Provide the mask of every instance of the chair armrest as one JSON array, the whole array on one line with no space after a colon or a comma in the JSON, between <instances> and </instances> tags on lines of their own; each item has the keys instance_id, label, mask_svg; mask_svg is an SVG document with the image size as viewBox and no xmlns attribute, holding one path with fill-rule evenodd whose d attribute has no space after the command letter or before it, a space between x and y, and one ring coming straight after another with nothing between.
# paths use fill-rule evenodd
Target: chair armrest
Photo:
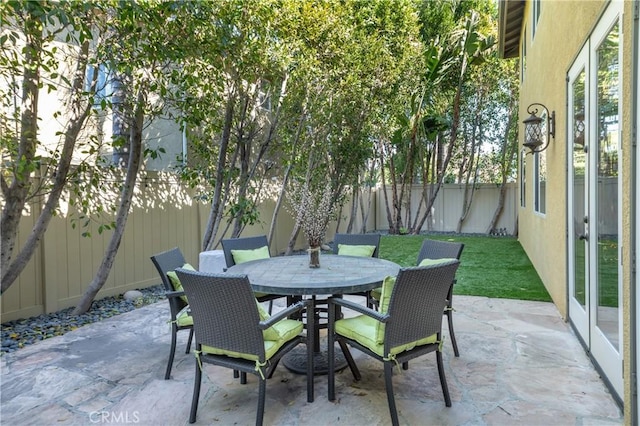
<instances>
[{"instance_id":1,"label":"chair armrest","mask_svg":"<svg viewBox=\"0 0 640 426\"><path fill-rule=\"evenodd\" d=\"M259 323L259 327L264 330L268 328L279 321L288 317L295 313L307 308L311 303L310 301L304 300L298 302L275 314L271 316L266 320Z\"/></svg>"},{"instance_id":2,"label":"chair armrest","mask_svg":"<svg viewBox=\"0 0 640 426\"><path fill-rule=\"evenodd\" d=\"M185 295L184 291L167 291L169 292L165 292L165 296L169 299L178 297L185 296Z\"/></svg>"},{"instance_id":3,"label":"chair armrest","mask_svg":"<svg viewBox=\"0 0 640 426\"><path fill-rule=\"evenodd\" d=\"M378 321L385 323L390 319L389 314L382 314L377 311L357 303L341 298L336 298L332 297L328 299L329 304L339 305L350 309L373 318Z\"/></svg>"}]
</instances>

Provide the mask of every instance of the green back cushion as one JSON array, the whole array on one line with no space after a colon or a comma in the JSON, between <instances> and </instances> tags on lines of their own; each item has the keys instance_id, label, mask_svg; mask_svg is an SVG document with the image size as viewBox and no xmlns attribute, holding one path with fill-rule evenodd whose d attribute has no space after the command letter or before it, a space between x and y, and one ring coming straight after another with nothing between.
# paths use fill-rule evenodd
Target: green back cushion
<instances>
[{"instance_id":1,"label":"green back cushion","mask_svg":"<svg viewBox=\"0 0 640 426\"><path fill-rule=\"evenodd\" d=\"M174 290L175 291L184 291L181 283L175 271L169 271L167 274ZM181 267L184 269L195 271L194 267L188 263L186 263ZM184 295L179 297L186 303L188 302L186 295Z\"/></svg>"},{"instance_id":2,"label":"green back cushion","mask_svg":"<svg viewBox=\"0 0 640 426\"><path fill-rule=\"evenodd\" d=\"M235 263L238 264L254 260L265 259L270 257L268 246L264 246L259 248L254 249L242 250L230 250Z\"/></svg>"},{"instance_id":3,"label":"green back cushion","mask_svg":"<svg viewBox=\"0 0 640 426\"><path fill-rule=\"evenodd\" d=\"M392 291L394 286L396 282L396 276L387 276L383 282L379 304L379 312L382 314L386 314L388 310ZM385 324L376 320L375 340L379 344L385 343L384 342Z\"/></svg>"},{"instance_id":4,"label":"green back cushion","mask_svg":"<svg viewBox=\"0 0 640 426\"><path fill-rule=\"evenodd\" d=\"M453 258L447 258L433 259L425 258L420 262L418 266L429 266L449 262L457 259Z\"/></svg>"},{"instance_id":5,"label":"green back cushion","mask_svg":"<svg viewBox=\"0 0 640 426\"><path fill-rule=\"evenodd\" d=\"M376 246L370 245L352 245L338 244L338 254L341 255L357 256L362 257L371 257L376 249Z\"/></svg>"}]
</instances>

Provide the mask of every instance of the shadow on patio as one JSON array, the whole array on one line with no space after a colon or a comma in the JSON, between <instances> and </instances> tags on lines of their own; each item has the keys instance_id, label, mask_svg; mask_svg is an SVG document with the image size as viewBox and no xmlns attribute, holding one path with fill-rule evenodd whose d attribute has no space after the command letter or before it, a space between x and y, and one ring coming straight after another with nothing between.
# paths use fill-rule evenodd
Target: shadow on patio
<instances>
[{"instance_id":1,"label":"shadow on patio","mask_svg":"<svg viewBox=\"0 0 640 426\"><path fill-rule=\"evenodd\" d=\"M444 360L453 407L445 407L433 356L428 355L411 363L409 370L395 375L394 384L401 425L515 424L528 425L623 424L622 414L588 359L574 334L551 303L456 296L454 321L461 357L455 358L449 341L445 341ZM162 301L38 343L1 357L1 416L3 424L108 424L177 425L187 424L194 372L194 356L183 353L188 333L179 333L179 343L171 380L163 380L170 340L167 301ZM306 403L305 377L291 373L281 363L268 385L264 424L291 425L323 425L340 423L350 425L384 425L390 422L381 365L352 350L363 376L361 382L354 382L348 368L336 376L337 401L327 401L326 375L315 378L315 403ZM254 424L258 390L254 376L246 386L233 379L230 370L205 365L197 424Z\"/></svg>"}]
</instances>

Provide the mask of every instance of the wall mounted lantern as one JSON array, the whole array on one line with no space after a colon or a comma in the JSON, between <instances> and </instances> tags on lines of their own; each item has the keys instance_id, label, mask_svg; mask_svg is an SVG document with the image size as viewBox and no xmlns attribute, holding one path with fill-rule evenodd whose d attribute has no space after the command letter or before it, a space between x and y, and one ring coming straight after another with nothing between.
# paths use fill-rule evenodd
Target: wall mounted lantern
<instances>
[{"instance_id":1,"label":"wall mounted lantern","mask_svg":"<svg viewBox=\"0 0 640 426\"><path fill-rule=\"evenodd\" d=\"M543 151L548 147L551 137L555 138L555 111L549 112L547 108L543 105L538 103L533 103L527 107L527 112L531 115L522 122L525 124L525 141L523 145L530 150L531 154ZM542 109L540 116L537 115L540 110L538 107Z\"/></svg>"}]
</instances>

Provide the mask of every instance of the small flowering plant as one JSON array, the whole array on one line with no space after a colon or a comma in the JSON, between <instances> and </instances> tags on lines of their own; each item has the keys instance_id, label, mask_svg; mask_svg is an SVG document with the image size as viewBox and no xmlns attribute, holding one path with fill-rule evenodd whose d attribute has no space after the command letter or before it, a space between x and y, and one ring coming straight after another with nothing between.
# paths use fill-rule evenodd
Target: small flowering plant
<instances>
[{"instance_id":1,"label":"small flowering plant","mask_svg":"<svg viewBox=\"0 0 640 426\"><path fill-rule=\"evenodd\" d=\"M324 239L328 222L333 218L334 211L333 207L331 190L329 186L325 186L323 193L315 193L311 191L308 184L304 183L305 184L293 185L288 197L291 205L291 212L294 216L297 224L303 231L311 248L321 247Z\"/></svg>"}]
</instances>

